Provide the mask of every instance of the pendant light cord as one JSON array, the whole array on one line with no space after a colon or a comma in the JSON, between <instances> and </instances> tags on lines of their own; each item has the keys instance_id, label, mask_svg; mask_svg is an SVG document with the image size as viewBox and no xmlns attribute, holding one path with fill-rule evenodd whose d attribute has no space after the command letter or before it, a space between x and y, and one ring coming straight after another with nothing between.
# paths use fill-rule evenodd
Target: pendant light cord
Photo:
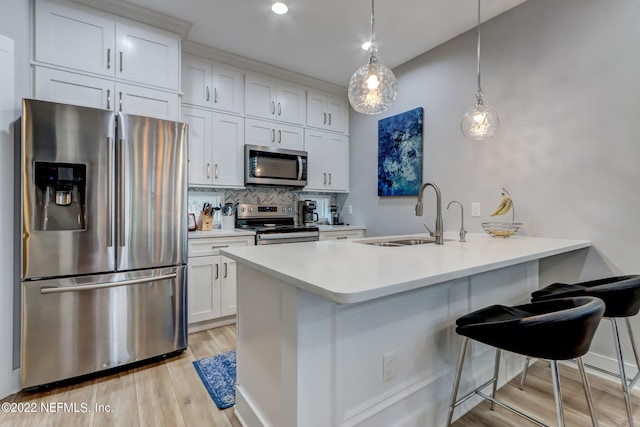
<instances>
[{"instance_id":1,"label":"pendant light cord","mask_svg":"<svg viewBox=\"0 0 640 427\"><path fill-rule=\"evenodd\" d=\"M480 33L481 15L480 8L481 0L478 0L477 21L477 90L476 95L477 101L477 105L483 105L481 82L480 55L481 41Z\"/></svg>"}]
</instances>

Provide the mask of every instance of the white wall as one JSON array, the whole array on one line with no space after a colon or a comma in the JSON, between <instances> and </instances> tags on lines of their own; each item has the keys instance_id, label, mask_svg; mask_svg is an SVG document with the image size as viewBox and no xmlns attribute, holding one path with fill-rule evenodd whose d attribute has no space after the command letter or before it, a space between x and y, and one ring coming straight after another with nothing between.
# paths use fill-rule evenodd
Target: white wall
<instances>
[{"instance_id":1,"label":"white wall","mask_svg":"<svg viewBox=\"0 0 640 427\"><path fill-rule=\"evenodd\" d=\"M21 116L21 99L31 95L30 63L30 2L23 0L9 0L3 2L3 11L0 15L0 31L1 35L13 40L13 49L14 53L11 82L7 82L4 73L1 84L7 84L0 89L0 158L0 200L4 201L4 208L0 213L0 249L0 331L0 399L18 390L18 371L13 369L14 332L13 323L17 316L13 309L14 304L13 297L16 284L14 269L19 261L19 252L14 250L14 243L10 236L14 234L12 203L6 203L14 199L14 130L11 124Z\"/></svg>"},{"instance_id":2,"label":"white wall","mask_svg":"<svg viewBox=\"0 0 640 427\"><path fill-rule=\"evenodd\" d=\"M465 226L469 231L482 232L480 223L487 220L499 201L501 187L507 187L514 199L517 221L524 222L523 235L589 239L594 245L577 280L640 272L640 230L635 221L640 208L640 127L640 78L640 57L636 54L640 33L636 20L640 13L640 2L633 0L602 1L598 0L538 0L526 2L482 25L482 82L486 104L498 110L501 120L500 133L491 140L476 142L465 140L459 129L461 116L475 101L475 29L393 70L398 77L399 97L392 110L378 117L351 113L351 193L345 203L353 205L354 213L349 222L366 224L368 236L417 232L423 231L422 222L435 223L435 196L430 188L425 196L425 217L414 216L415 197L377 198L377 120L421 106L425 109L424 134L424 182L434 181L442 188L444 206L455 198L465 205ZM458 230L461 212L457 208L443 213L445 230ZM606 355L612 347L608 333L592 347ZM470 216L470 202L481 202L482 216L477 219ZM475 13L476 1L466 0L470 15ZM380 61L384 64L384 51L380 51Z\"/></svg>"}]
</instances>

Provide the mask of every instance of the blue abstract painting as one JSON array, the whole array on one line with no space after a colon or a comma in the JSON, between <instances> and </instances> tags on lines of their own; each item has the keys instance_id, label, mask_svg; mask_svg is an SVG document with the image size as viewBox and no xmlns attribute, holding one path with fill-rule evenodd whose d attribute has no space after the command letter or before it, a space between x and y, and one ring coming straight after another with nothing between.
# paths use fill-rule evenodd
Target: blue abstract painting
<instances>
[{"instance_id":1,"label":"blue abstract painting","mask_svg":"<svg viewBox=\"0 0 640 427\"><path fill-rule=\"evenodd\" d=\"M422 182L423 146L423 107L415 109L378 121L378 196L400 196L417 195Z\"/></svg>"}]
</instances>

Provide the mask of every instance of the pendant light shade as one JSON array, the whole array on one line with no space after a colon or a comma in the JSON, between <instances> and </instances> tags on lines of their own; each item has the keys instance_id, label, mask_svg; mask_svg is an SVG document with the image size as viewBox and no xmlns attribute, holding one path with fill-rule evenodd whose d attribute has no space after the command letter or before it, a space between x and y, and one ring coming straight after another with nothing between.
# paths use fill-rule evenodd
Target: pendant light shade
<instances>
[{"instance_id":1,"label":"pendant light shade","mask_svg":"<svg viewBox=\"0 0 640 427\"><path fill-rule=\"evenodd\" d=\"M466 112L462 118L461 129L464 136L472 140L482 140L491 137L495 135L499 126L499 119L498 114L493 108L484 105L483 98L483 93L481 87L480 58L480 0L478 0L477 48L477 81L476 102L475 106Z\"/></svg>"},{"instance_id":2,"label":"pendant light shade","mask_svg":"<svg viewBox=\"0 0 640 427\"><path fill-rule=\"evenodd\" d=\"M377 44L374 29L375 20L374 13L374 0L372 0L371 19L371 42L369 48L370 57L368 63L357 70L351 77L348 87L348 95L349 101L354 110L360 113L367 114L377 114L387 111L395 101L397 97L397 81L395 76L389 68L382 64L378 63L377 54Z\"/></svg>"}]
</instances>

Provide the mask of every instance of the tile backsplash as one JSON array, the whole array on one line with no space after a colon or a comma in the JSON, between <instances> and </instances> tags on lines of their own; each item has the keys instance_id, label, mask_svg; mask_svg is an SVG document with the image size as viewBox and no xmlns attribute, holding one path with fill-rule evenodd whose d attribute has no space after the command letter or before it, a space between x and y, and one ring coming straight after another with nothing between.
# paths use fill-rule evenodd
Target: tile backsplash
<instances>
[{"instance_id":1,"label":"tile backsplash","mask_svg":"<svg viewBox=\"0 0 640 427\"><path fill-rule=\"evenodd\" d=\"M240 190L232 190L201 188L189 188L188 203L188 212L195 213L197 217L204 203L208 202L215 206L223 205L227 203L275 204L294 204L299 200L303 200L307 197L314 195L330 196L333 204L337 204L335 194L325 193L314 193L298 191L294 189L283 187L251 187Z\"/></svg>"}]
</instances>

